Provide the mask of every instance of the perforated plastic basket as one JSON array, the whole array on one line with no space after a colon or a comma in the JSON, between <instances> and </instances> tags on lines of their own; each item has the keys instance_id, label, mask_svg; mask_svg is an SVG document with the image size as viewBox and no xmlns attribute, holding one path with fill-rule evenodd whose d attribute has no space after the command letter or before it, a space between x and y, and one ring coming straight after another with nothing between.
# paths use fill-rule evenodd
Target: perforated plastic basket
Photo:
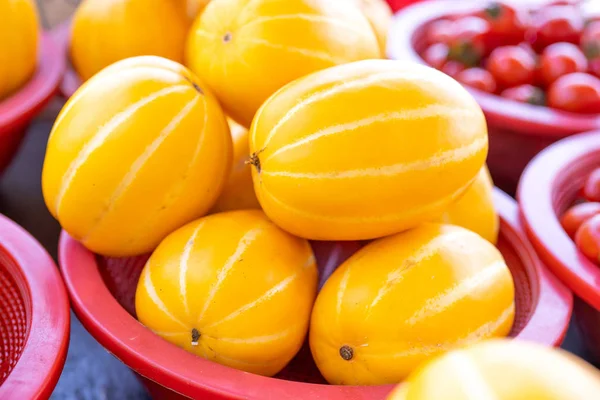
<instances>
[{"instance_id":1,"label":"perforated plastic basket","mask_svg":"<svg viewBox=\"0 0 600 400\"><path fill-rule=\"evenodd\" d=\"M593 169L600 167L600 131L577 135L563 140L551 146L537 156L526 169L519 186L518 195L525 227L532 242L542 259L565 284L572 289L577 298L575 302L575 314L587 346L593 353L597 361L600 361L600 268L580 253L571 239L560 226L559 218L573 203L578 196L586 178Z\"/></svg>"},{"instance_id":2,"label":"perforated plastic basket","mask_svg":"<svg viewBox=\"0 0 600 400\"><path fill-rule=\"evenodd\" d=\"M58 380L65 362L69 337L69 304L67 295L58 270L51 258L38 242L20 227L0 214L0 399L48 399Z\"/></svg>"},{"instance_id":3,"label":"perforated plastic basket","mask_svg":"<svg viewBox=\"0 0 600 400\"><path fill-rule=\"evenodd\" d=\"M569 135L600 128L600 116L576 114L520 103L474 89L468 88L485 113L489 131L490 149L487 162L495 183L501 188L511 194L515 193L519 178L527 163L538 153L549 145ZM453 14L462 14L481 8L481 0L471 0L452 1L446 0L429 0L407 7L397 14L388 40L388 57L399 60L411 61L426 64L419 54L426 48L425 33L427 26L434 21ZM521 7L531 3L540 3L540 0L517 0L516 4Z\"/></svg>"},{"instance_id":4,"label":"perforated plastic basket","mask_svg":"<svg viewBox=\"0 0 600 400\"><path fill-rule=\"evenodd\" d=\"M27 127L31 121L45 106L56 92L65 70L65 55L64 48L56 44L50 33L44 33L40 40L37 70L31 79L20 89L9 97L0 101L0 174L8 166L16 153L23 138Z\"/></svg>"},{"instance_id":5,"label":"perforated plastic basket","mask_svg":"<svg viewBox=\"0 0 600 400\"><path fill-rule=\"evenodd\" d=\"M383 399L392 386L352 387L326 385L314 364L306 346L286 369L275 378L262 377L232 369L195 356L163 340L141 325L134 317L134 294L138 278L147 257L123 259L108 259L94 255L64 232L61 237L59 250L62 272L75 311L86 328L104 347L141 376L144 383L154 397L175 399L183 396L205 399L326 399L330 400L353 399L375 400ZM544 269L520 229L516 203L498 190L495 194L496 203L502 217L499 247L511 269L516 285L516 321L511 335L522 340L530 340L549 345L558 345L562 342L572 310L572 297L570 292ZM321 243L313 243L320 270L331 270L359 248L359 243Z\"/></svg>"}]
</instances>

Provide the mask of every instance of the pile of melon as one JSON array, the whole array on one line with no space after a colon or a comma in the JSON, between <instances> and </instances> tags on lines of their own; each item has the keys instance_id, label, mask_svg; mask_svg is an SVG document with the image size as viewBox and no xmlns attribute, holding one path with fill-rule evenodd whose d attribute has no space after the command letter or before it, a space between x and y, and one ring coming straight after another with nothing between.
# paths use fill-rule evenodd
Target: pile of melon
<instances>
[{"instance_id":1,"label":"pile of melon","mask_svg":"<svg viewBox=\"0 0 600 400\"><path fill-rule=\"evenodd\" d=\"M332 384L365 385L399 383L425 361L454 348L510 333L515 311L513 278L495 245L499 223L491 199L492 183L485 166L488 144L486 123L480 107L462 86L443 73L424 66L382 59L381 40L360 7L345 0L212 0L195 20L183 46L182 37L187 29L184 6L177 8L171 0L84 0L74 20L71 59L85 82L65 105L50 134L43 172L43 191L48 208L70 235L94 252L105 256L122 257L153 252L140 277L136 294L136 312L140 322L166 340L201 357L256 374L274 376L296 355L308 335L313 357L323 376ZM365 241L365 245L330 276L318 294L318 272L309 240ZM133 46L145 54L154 48L186 65L151 55L114 60ZM137 24L152 31L141 34Z\"/></svg>"}]
</instances>

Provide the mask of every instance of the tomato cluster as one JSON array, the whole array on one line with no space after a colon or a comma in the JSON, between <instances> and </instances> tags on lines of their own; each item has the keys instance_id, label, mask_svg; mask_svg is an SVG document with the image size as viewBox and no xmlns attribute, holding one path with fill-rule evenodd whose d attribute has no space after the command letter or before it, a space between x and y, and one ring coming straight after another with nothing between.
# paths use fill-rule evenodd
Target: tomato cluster
<instances>
[{"instance_id":1,"label":"tomato cluster","mask_svg":"<svg viewBox=\"0 0 600 400\"><path fill-rule=\"evenodd\" d=\"M582 191L582 196L586 201L580 202L569 209L561 218L561 224L568 235L575 240L576 245L581 252L595 263L600 265L600 167L591 173L587 178Z\"/></svg>"},{"instance_id":2,"label":"tomato cluster","mask_svg":"<svg viewBox=\"0 0 600 400\"><path fill-rule=\"evenodd\" d=\"M578 113L600 113L600 17L585 17L579 1L558 0L547 3L534 9L519 8L502 1L492 1L479 10L463 15L454 15L432 22L425 31L427 46L421 56L427 63L453 77L461 83L479 90L500 95L511 100Z\"/></svg>"}]
</instances>

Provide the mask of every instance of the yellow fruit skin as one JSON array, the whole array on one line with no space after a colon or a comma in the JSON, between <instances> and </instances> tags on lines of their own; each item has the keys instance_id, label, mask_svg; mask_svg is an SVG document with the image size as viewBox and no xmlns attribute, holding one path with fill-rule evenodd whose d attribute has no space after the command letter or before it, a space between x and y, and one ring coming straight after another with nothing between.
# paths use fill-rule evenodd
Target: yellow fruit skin
<instances>
[{"instance_id":1,"label":"yellow fruit skin","mask_svg":"<svg viewBox=\"0 0 600 400\"><path fill-rule=\"evenodd\" d=\"M385 0L353 0L355 1L369 21L376 35L380 48L381 55L386 55L387 38L393 15L391 8Z\"/></svg>"},{"instance_id":2,"label":"yellow fruit skin","mask_svg":"<svg viewBox=\"0 0 600 400\"><path fill-rule=\"evenodd\" d=\"M467 189L465 193L450 206L440 219L440 222L450 224L461 226L481 235L484 238L494 244L497 243L499 231L499 218L496 212L493 200L493 183L488 169L484 166L481 170L473 184Z\"/></svg>"},{"instance_id":3,"label":"yellow fruit skin","mask_svg":"<svg viewBox=\"0 0 600 400\"><path fill-rule=\"evenodd\" d=\"M149 252L168 234L184 224L205 214L214 204L229 173L232 148L227 122L219 104L207 89L201 88L192 74L181 65L165 59L150 56L124 60L109 67L84 84L68 101L57 118L49 139L42 176L43 193L48 208L66 231L94 252L110 256L126 256Z\"/></svg>"},{"instance_id":4,"label":"yellow fruit skin","mask_svg":"<svg viewBox=\"0 0 600 400\"><path fill-rule=\"evenodd\" d=\"M316 294L317 272L314 255L308 242L286 233L271 222L258 209L216 214L195 221L169 235L154 252L143 271L136 292L136 310L139 321L165 339L184 349L204 358L235 368L270 377L280 371L293 357L301 347L307 332L311 309ZM197 329L199 333L198 344L193 346L192 329Z\"/></svg>"},{"instance_id":5,"label":"yellow fruit skin","mask_svg":"<svg viewBox=\"0 0 600 400\"><path fill-rule=\"evenodd\" d=\"M193 20L203 11L206 6L211 0L184 0L186 4L186 11L188 15L188 17L192 19Z\"/></svg>"},{"instance_id":6,"label":"yellow fruit skin","mask_svg":"<svg viewBox=\"0 0 600 400\"><path fill-rule=\"evenodd\" d=\"M354 61L380 57L377 39L365 16L355 7L350 7L342 2L327 0L218 0L210 3L191 28L187 46L186 61L189 67L212 88L222 104L227 114L248 128L255 113L265 100L284 85L307 74L333 66Z\"/></svg>"},{"instance_id":7,"label":"yellow fruit skin","mask_svg":"<svg viewBox=\"0 0 600 400\"><path fill-rule=\"evenodd\" d=\"M377 238L402 231L439 217L448 205L458 197L474 179L485 162L488 146L486 122L481 109L467 91L446 75L429 67L389 60L368 60L336 67L315 73L291 83L274 95L262 106L253 123L250 134L250 150L256 155L253 179L257 196L267 215L281 227L298 236L318 240L357 240Z\"/></svg>"},{"instance_id":8,"label":"yellow fruit skin","mask_svg":"<svg viewBox=\"0 0 600 400\"><path fill-rule=\"evenodd\" d=\"M0 6L0 99L7 97L25 84L35 72L37 61L38 37L39 33L38 18L35 4L33 0L1 0Z\"/></svg>"},{"instance_id":9,"label":"yellow fruit skin","mask_svg":"<svg viewBox=\"0 0 600 400\"><path fill-rule=\"evenodd\" d=\"M451 225L423 224L418 228L373 242L358 252L338 268L325 284L318 296L312 314L310 333L310 345L314 359L324 377L332 384L357 385L375 385L399 383L423 361L456 347L491 337L505 336L509 333L514 319L514 288L512 278L502 256L494 246L471 231ZM349 361L342 358L341 350L345 346L352 348L353 356Z\"/></svg>"},{"instance_id":10,"label":"yellow fruit skin","mask_svg":"<svg viewBox=\"0 0 600 400\"><path fill-rule=\"evenodd\" d=\"M407 381L388 397L388 400L463 400L467 399L522 400L589 400L598 398L600 391L600 375L595 368L565 351L544 347L537 344L504 339L495 339L448 353L422 366L409 377Z\"/></svg>"},{"instance_id":11,"label":"yellow fruit skin","mask_svg":"<svg viewBox=\"0 0 600 400\"><path fill-rule=\"evenodd\" d=\"M73 16L70 49L71 62L82 80L86 80L102 69L115 62L130 57L148 55L161 56L182 63L187 32L190 23L184 8L175 0L83 0Z\"/></svg>"},{"instance_id":12,"label":"yellow fruit skin","mask_svg":"<svg viewBox=\"0 0 600 400\"><path fill-rule=\"evenodd\" d=\"M249 156L248 130L243 127L232 120L229 120L229 125L233 142L233 164L229 178L216 203L213 208L213 212L218 212L247 209L260 209L260 205L255 195L251 172L251 165L248 164Z\"/></svg>"}]
</instances>

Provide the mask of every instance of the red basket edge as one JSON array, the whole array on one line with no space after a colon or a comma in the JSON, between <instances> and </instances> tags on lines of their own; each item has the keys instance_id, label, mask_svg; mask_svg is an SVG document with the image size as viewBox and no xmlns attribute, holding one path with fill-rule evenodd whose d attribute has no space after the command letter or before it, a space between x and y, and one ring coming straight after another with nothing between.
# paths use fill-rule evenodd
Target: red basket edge
<instances>
[{"instance_id":1,"label":"red basket edge","mask_svg":"<svg viewBox=\"0 0 600 400\"><path fill-rule=\"evenodd\" d=\"M20 268L31 298L31 324L23 352L10 374L0 387L0 399L39 399L49 398L59 378L66 359L70 329L70 316L68 296L57 267L48 253L28 232L8 218L0 214L0 245Z\"/></svg>"},{"instance_id":2,"label":"red basket edge","mask_svg":"<svg viewBox=\"0 0 600 400\"><path fill-rule=\"evenodd\" d=\"M600 310L600 268L585 258L580 254L571 238L565 233L555 212L553 202L553 196L557 180L564 171L565 167L575 162L581 157L593 151L600 151L600 131L594 131L573 136L556 143L543 151L533 159L524 172L518 188L518 197L522 220L527 234L542 260L552 269L554 273L572 289L576 295L580 297L595 308Z\"/></svg>"},{"instance_id":3,"label":"red basket edge","mask_svg":"<svg viewBox=\"0 0 600 400\"><path fill-rule=\"evenodd\" d=\"M64 48L56 43L53 34L45 31L41 36L38 59L38 68L34 75L26 85L13 95L0 102L0 135L8 134L24 127L50 100L56 92L64 74L66 66Z\"/></svg>"},{"instance_id":4,"label":"red basket edge","mask_svg":"<svg viewBox=\"0 0 600 400\"><path fill-rule=\"evenodd\" d=\"M260 398L260 390L267 388L272 395L280 399L316 398L339 399L365 399L383 398L393 386L365 387L345 387L307 384L295 382L275 380L238 371L201 359L158 338L129 315L114 299L103 283L93 254L63 232L61 236L59 251L60 263L67 288L70 293L73 307L83 324L97 340L119 359L145 377L186 396L197 396L199 391L208 390L214 394L216 399ZM524 257L530 261L540 281L535 310L530 317L528 324L518 336L518 340L532 340L548 345L557 346L561 343L569 323L573 301L571 293L543 268L533 249L527 243L519 225L516 203L505 194L496 189L494 197L503 219L504 230L510 228L510 234L522 242L521 251L526 253ZM197 378L202 374L202 382Z\"/></svg>"}]
</instances>

